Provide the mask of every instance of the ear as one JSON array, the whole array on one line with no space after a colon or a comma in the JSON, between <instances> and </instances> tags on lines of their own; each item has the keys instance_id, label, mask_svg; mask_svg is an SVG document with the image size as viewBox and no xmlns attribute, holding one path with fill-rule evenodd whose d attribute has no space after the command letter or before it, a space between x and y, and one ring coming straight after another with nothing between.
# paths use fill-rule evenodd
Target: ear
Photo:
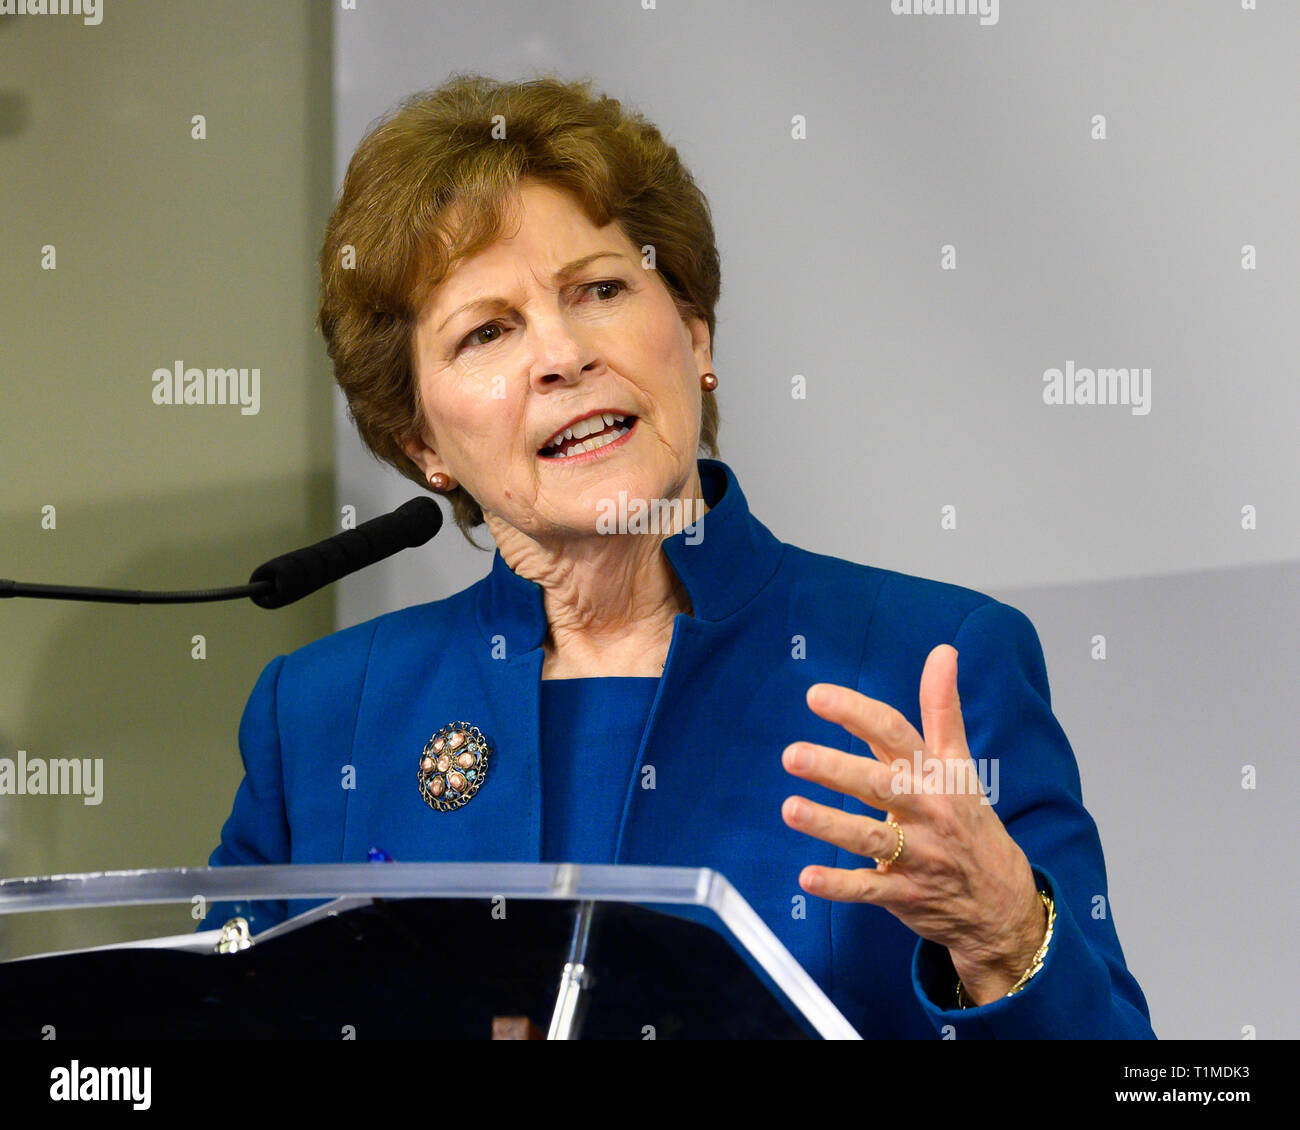
<instances>
[{"instance_id":1,"label":"ear","mask_svg":"<svg viewBox=\"0 0 1300 1130\"><path fill-rule=\"evenodd\" d=\"M686 327L690 333L694 353L699 367L701 376L708 371L712 371L713 365L711 354L711 338L707 324L703 319L697 316L691 316L685 319Z\"/></svg>"},{"instance_id":2,"label":"ear","mask_svg":"<svg viewBox=\"0 0 1300 1130\"><path fill-rule=\"evenodd\" d=\"M440 472L447 476L449 480L453 479L446 464L428 444L424 436L417 433L412 433L398 442L402 448L420 470L426 480L434 474Z\"/></svg>"}]
</instances>

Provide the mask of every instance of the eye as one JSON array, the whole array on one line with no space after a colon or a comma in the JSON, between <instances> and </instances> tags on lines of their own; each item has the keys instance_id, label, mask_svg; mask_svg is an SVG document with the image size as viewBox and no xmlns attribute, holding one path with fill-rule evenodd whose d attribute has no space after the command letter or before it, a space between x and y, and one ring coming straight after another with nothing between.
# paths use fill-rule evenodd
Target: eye
<instances>
[{"instance_id":1,"label":"eye","mask_svg":"<svg viewBox=\"0 0 1300 1130\"><path fill-rule=\"evenodd\" d=\"M617 288L617 293L602 301L608 302L619 296L625 289L625 284L620 280L611 279L597 282L588 285L584 289L588 291L593 290L599 287L610 287Z\"/></svg>"},{"instance_id":2,"label":"eye","mask_svg":"<svg viewBox=\"0 0 1300 1130\"><path fill-rule=\"evenodd\" d=\"M461 348L474 345L491 344L496 338L483 341L476 340L480 334L494 328L500 330L500 324L496 322L490 322L470 332L460 343Z\"/></svg>"},{"instance_id":3,"label":"eye","mask_svg":"<svg viewBox=\"0 0 1300 1130\"><path fill-rule=\"evenodd\" d=\"M501 331L502 327L499 322L489 322L472 331L460 342L458 349L485 345L489 345L500 339L500 334L496 337L480 340L479 335L494 329ZM615 293L606 298L599 300L598 304L608 304L620 296L627 288L627 284L617 279L609 279L588 284L581 288L584 292L606 287L615 288Z\"/></svg>"}]
</instances>

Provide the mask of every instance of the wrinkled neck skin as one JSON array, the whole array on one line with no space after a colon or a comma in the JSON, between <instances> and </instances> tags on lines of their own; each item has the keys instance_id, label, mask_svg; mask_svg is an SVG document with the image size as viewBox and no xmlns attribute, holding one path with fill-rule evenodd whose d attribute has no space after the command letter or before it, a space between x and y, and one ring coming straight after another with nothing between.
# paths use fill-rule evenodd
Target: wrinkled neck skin
<instances>
[{"instance_id":1,"label":"wrinkled neck skin","mask_svg":"<svg viewBox=\"0 0 1300 1130\"><path fill-rule=\"evenodd\" d=\"M692 614L690 598L662 550L664 541L682 529L682 518L658 533L610 533L559 531L552 533L526 533L486 510L483 517L506 563L518 576L537 583L542 589L548 631L544 646L543 678L573 678L607 675L656 677L662 674L676 614ZM684 502L677 515L686 516L688 499L693 507L692 517L707 513L697 469L678 496Z\"/></svg>"}]
</instances>

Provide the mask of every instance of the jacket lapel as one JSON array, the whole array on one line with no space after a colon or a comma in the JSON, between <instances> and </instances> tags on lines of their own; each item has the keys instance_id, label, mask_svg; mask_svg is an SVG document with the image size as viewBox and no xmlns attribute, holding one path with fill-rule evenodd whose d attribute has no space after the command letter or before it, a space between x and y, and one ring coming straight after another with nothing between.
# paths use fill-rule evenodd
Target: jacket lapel
<instances>
[{"instance_id":1,"label":"jacket lapel","mask_svg":"<svg viewBox=\"0 0 1300 1130\"><path fill-rule=\"evenodd\" d=\"M419 859L536 861L541 859L540 682L547 625L541 586L514 573L496 550L489 576L449 601L421 606L418 615L387 619L376 630L353 746L354 788L349 791L341 859L363 860L369 847L382 848L398 861ZM706 701L709 709L736 710L735 687L717 686L714 663L740 629L738 612L770 581L781 561L782 545L751 515L734 474L721 461L699 460L700 478L710 510L697 524L665 540L663 550L691 598L693 614L676 617L672 644L625 800L616 860L630 861L649 852L657 841L661 856L663 828L648 798L691 795L690 774L700 772L692 717ZM439 727L455 720L479 726L493 747L487 776L479 792L463 808L443 813L426 806L415 783L418 760L426 742ZM647 788L646 767L672 784L665 792Z\"/></svg>"},{"instance_id":2,"label":"jacket lapel","mask_svg":"<svg viewBox=\"0 0 1300 1130\"><path fill-rule=\"evenodd\" d=\"M363 861L369 848L380 847L398 861L428 860L469 861L539 861L541 842L541 783L539 779L539 684L542 655L540 647L493 659L492 648L476 646L472 625L427 623L423 617L414 621L395 618L393 630L377 632L359 713L354 749L355 787L348 795L342 860ZM492 747L486 778L476 795L460 809L439 813L424 802L417 785L417 769L424 746L440 726L459 721L478 726Z\"/></svg>"}]
</instances>

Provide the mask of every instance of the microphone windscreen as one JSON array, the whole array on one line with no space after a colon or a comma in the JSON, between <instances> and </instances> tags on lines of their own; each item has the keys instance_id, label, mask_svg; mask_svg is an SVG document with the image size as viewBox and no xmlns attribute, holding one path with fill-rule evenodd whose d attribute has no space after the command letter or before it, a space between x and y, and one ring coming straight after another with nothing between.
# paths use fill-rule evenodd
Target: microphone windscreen
<instances>
[{"instance_id":1,"label":"microphone windscreen","mask_svg":"<svg viewBox=\"0 0 1300 1130\"><path fill-rule=\"evenodd\" d=\"M271 581L273 589L251 598L260 607L271 609L282 607L348 575L404 549L424 544L439 532L443 522L442 510L432 498L413 498L391 513L370 520L356 527L312 545L283 555L261 565L250 575L249 582Z\"/></svg>"}]
</instances>

